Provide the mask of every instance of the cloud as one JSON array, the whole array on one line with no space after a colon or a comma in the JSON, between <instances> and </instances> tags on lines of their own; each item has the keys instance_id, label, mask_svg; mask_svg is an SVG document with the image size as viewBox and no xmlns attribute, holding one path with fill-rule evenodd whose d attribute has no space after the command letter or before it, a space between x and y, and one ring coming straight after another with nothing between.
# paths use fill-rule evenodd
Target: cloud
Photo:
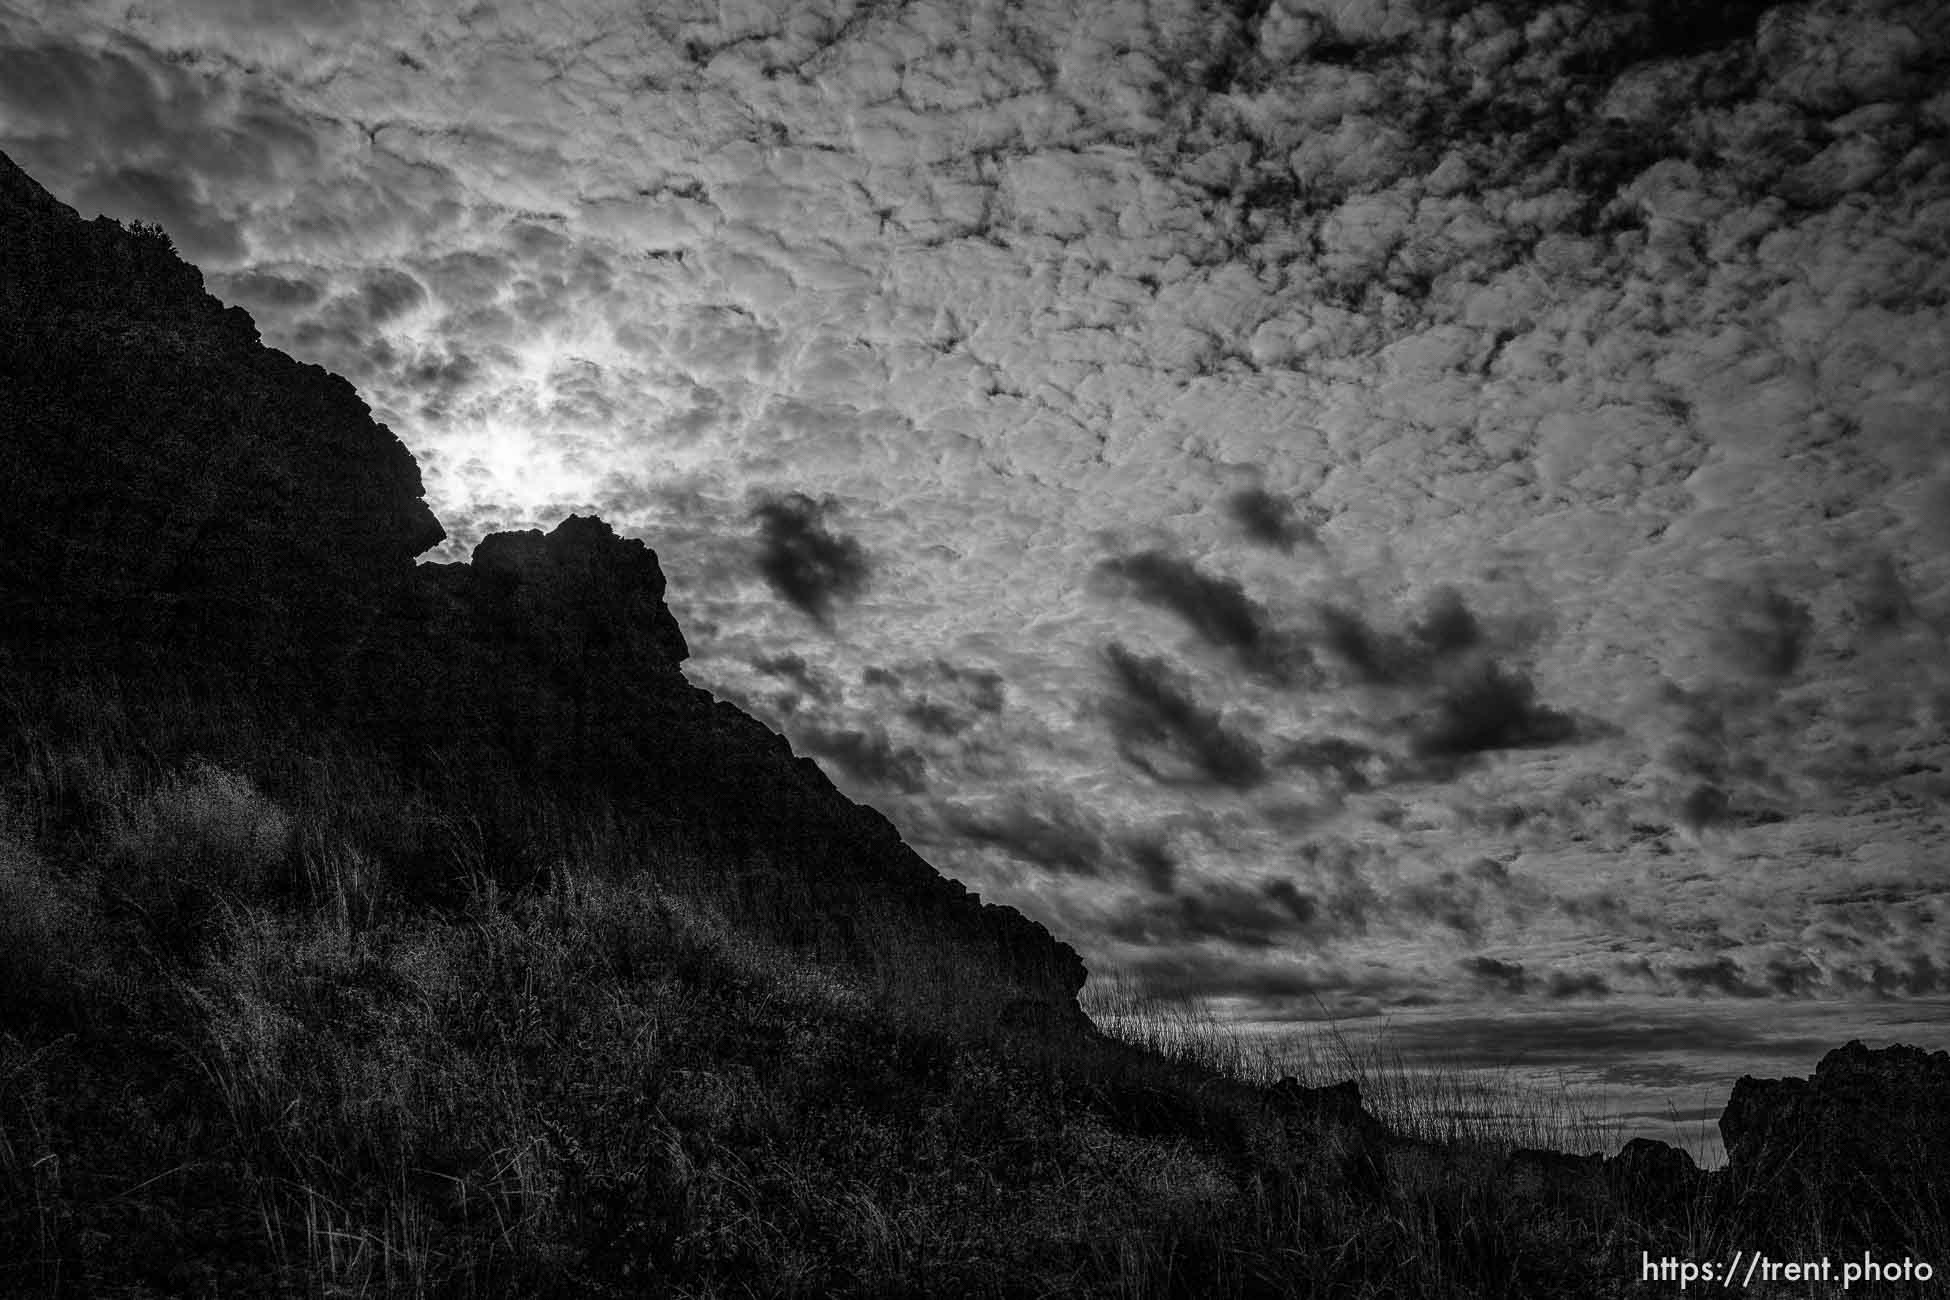
<instances>
[{"instance_id":1,"label":"cloud","mask_svg":"<svg viewBox=\"0 0 1950 1300\"><path fill-rule=\"evenodd\" d=\"M1359 742L1340 737L1326 736L1293 742L1278 751L1273 760L1274 765L1283 768L1296 768L1317 776L1330 776L1347 792L1363 792L1388 779L1388 771L1394 765L1380 751Z\"/></svg>"},{"instance_id":2,"label":"cloud","mask_svg":"<svg viewBox=\"0 0 1950 1300\"><path fill-rule=\"evenodd\" d=\"M802 722L793 728L791 738L803 750L815 756L833 761L848 775L864 783L909 794L918 794L926 789L926 757L916 750L894 744L882 729L874 728L830 728Z\"/></svg>"},{"instance_id":3,"label":"cloud","mask_svg":"<svg viewBox=\"0 0 1950 1300\"><path fill-rule=\"evenodd\" d=\"M1514 995L1527 991L1532 982L1522 963L1507 962L1480 955L1465 959L1458 964L1471 978L1490 986L1503 995Z\"/></svg>"},{"instance_id":4,"label":"cloud","mask_svg":"<svg viewBox=\"0 0 1950 1300\"><path fill-rule=\"evenodd\" d=\"M862 670L862 684L895 697L893 701L876 706L886 712L896 711L926 733L945 738L960 736L1002 712L1007 700L1007 688L1001 674L991 669L959 666L939 657L928 661L908 663L894 667L874 665Z\"/></svg>"},{"instance_id":5,"label":"cloud","mask_svg":"<svg viewBox=\"0 0 1950 1300\"><path fill-rule=\"evenodd\" d=\"M233 263L245 250L238 224L220 216L201 200L194 177L157 167L126 165L99 172L88 178L74 195L77 209L117 214L162 224L183 256L198 263Z\"/></svg>"},{"instance_id":6,"label":"cloud","mask_svg":"<svg viewBox=\"0 0 1950 1300\"><path fill-rule=\"evenodd\" d=\"M1483 639L1483 628L1454 587L1442 586L1431 593L1422 616L1411 628L1411 635L1430 656L1440 658L1460 653L1476 647Z\"/></svg>"},{"instance_id":7,"label":"cloud","mask_svg":"<svg viewBox=\"0 0 1950 1300\"><path fill-rule=\"evenodd\" d=\"M1237 580L1213 577L1186 560L1155 549L1105 560L1098 570L1124 582L1138 599L1176 614L1211 646L1232 652L1255 670L1274 676L1286 676L1290 652L1269 624L1265 609L1247 596Z\"/></svg>"},{"instance_id":8,"label":"cloud","mask_svg":"<svg viewBox=\"0 0 1950 1300\"><path fill-rule=\"evenodd\" d=\"M1108 717L1124 758L1153 779L1165 784L1206 783L1245 791L1264 782L1268 771L1258 745L1227 727L1218 714L1197 704L1184 680L1163 658L1137 655L1115 642L1104 648L1103 659L1115 693L1107 704ZM1174 763L1162 768L1154 756L1159 749Z\"/></svg>"},{"instance_id":9,"label":"cloud","mask_svg":"<svg viewBox=\"0 0 1950 1300\"><path fill-rule=\"evenodd\" d=\"M1485 663L1441 689L1431 712L1412 739L1414 753L1427 758L1461 758L1494 750L1557 745L1575 737L1578 726L1570 716L1539 704L1529 678L1492 663Z\"/></svg>"},{"instance_id":10,"label":"cloud","mask_svg":"<svg viewBox=\"0 0 1950 1300\"><path fill-rule=\"evenodd\" d=\"M1745 677L1774 682L1792 676L1802 661L1814 622L1806 605L1768 585L1734 587L1722 584L1718 605L1724 621L1714 629L1711 645L1724 665Z\"/></svg>"},{"instance_id":11,"label":"cloud","mask_svg":"<svg viewBox=\"0 0 1950 1300\"><path fill-rule=\"evenodd\" d=\"M1289 553L1298 545L1316 543L1315 530L1300 518L1292 501L1257 487L1249 487L1236 492L1226 500L1228 513L1249 539L1259 544Z\"/></svg>"},{"instance_id":12,"label":"cloud","mask_svg":"<svg viewBox=\"0 0 1950 1300\"><path fill-rule=\"evenodd\" d=\"M1160 838L1138 837L1127 842L1125 847L1131 863L1138 871L1147 887L1156 893L1167 894L1173 890L1178 874L1178 862L1166 844Z\"/></svg>"},{"instance_id":13,"label":"cloud","mask_svg":"<svg viewBox=\"0 0 1950 1300\"><path fill-rule=\"evenodd\" d=\"M1766 996L1769 990L1762 984L1750 981L1738 963L1731 958L1725 956L1706 961L1675 963L1666 968L1666 974L1680 985L1683 992L1695 997L1710 994L1743 998L1757 998Z\"/></svg>"},{"instance_id":14,"label":"cloud","mask_svg":"<svg viewBox=\"0 0 1950 1300\"><path fill-rule=\"evenodd\" d=\"M831 501L816 501L798 492L762 502L750 512L759 525L758 569L774 590L787 601L822 624L830 621L833 602L856 597L866 586L872 571L864 549L856 540L831 532L825 518L834 507Z\"/></svg>"},{"instance_id":15,"label":"cloud","mask_svg":"<svg viewBox=\"0 0 1950 1300\"><path fill-rule=\"evenodd\" d=\"M761 655L752 661L751 666L758 673L790 682L805 695L822 702L830 702L836 694L833 684L817 669L795 652L772 655Z\"/></svg>"},{"instance_id":16,"label":"cloud","mask_svg":"<svg viewBox=\"0 0 1950 1300\"><path fill-rule=\"evenodd\" d=\"M1166 947L1191 942L1217 941L1247 949L1265 948L1302 936L1318 939L1335 932L1340 926L1316 897L1299 889L1292 881L1278 878L1255 884L1229 880L1203 880L1170 896L1146 898L1133 903L1112 920L1107 933L1123 943L1149 947Z\"/></svg>"},{"instance_id":17,"label":"cloud","mask_svg":"<svg viewBox=\"0 0 1950 1300\"><path fill-rule=\"evenodd\" d=\"M1408 665L1401 663L1400 644L1376 634L1359 614L1335 604L1323 603L1315 611L1318 624L1317 640L1362 681L1371 684L1386 684L1394 681Z\"/></svg>"},{"instance_id":18,"label":"cloud","mask_svg":"<svg viewBox=\"0 0 1950 1300\"><path fill-rule=\"evenodd\" d=\"M425 288L411 274L392 268L382 268L366 275L360 284L358 301L366 323L370 325L382 324L426 303L427 295Z\"/></svg>"},{"instance_id":19,"label":"cloud","mask_svg":"<svg viewBox=\"0 0 1950 1300\"><path fill-rule=\"evenodd\" d=\"M949 813L949 825L959 833L977 842L998 847L1019 859L1062 875L1095 877L1104 874L1111 851L1104 828L1099 820L1086 814L1071 801L1017 797L1008 802L999 812L985 812L963 809Z\"/></svg>"},{"instance_id":20,"label":"cloud","mask_svg":"<svg viewBox=\"0 0 1950 1300\"><path fill-rule=\"evenodd\" d=\"M254 313L283 312L311 306L322 298L323 292L318 284L303 275L289 275L266 271L251 271L210 277L212 289L227 300L239 302Z\"/></svg>"},{"instance_id":21,"label":"cloud","mask_svg":"<svg viewBox=\"0 0 1950 1300\"><path fill-rule=\"evenodd\" d=\"M1722 823L1727 818L1729 799L1724 791L1712 783L1700 783L1689 791L1682 803L1679 812L1679 823L1690 831L1697 833Z\"/></svg>"},{"instance_id":22,"label":"cloud","mask_svg":"<svg viewBox=\"0 0 1950 1300\"><path fill-rule=\"evenodd\" d=\"M1876 636L1900 629L1915 619L1917 610L1897 562L1886 550L1876 550L1869 555L1852 588L1852 611L1859 626L1867 635Z\"/></svg>"},{"instance_id":23,"label":"cloud","mask_svg":"<svg viewBox=\"0 0 1950 1300\"><path fill-rule=\"evenodd\" d=\"M1482 645L1487 634L1458 591L1447 585L1435 588L1427 598L1423 612L1401 633L1378 630L1362 613L1332 601L1315 605L1316 641L1361 682L1370 685L1399 685L1419 683L1434 678L1445 663Z\"/></svg>"},{"instance_id":24,"label":"cloud","mask_svg":"<svg viewBox=\"0 0 1950 1300\"><path fill-rule=\"evenodd\" d=\"M1133 981L1140 992L1170 999L1249 998L1290 1014L1294 1008L1312 1009L1326 1003L1343 1015L1352 1007L1398 999L1413 987L1408 975L1313 959L1295 960L1292 954L1274 944L1250 948L1200 947L1149 947L1124 957L1118 969Z\"/></svg>"},{"instance_id":25,"label":"cloud","mask_svg":"<svg viewBox=\"0 0 1950 1300\"><path fill-rule=\"evenodd\" d=\"M1256 651L1266 638L1266 616L1235 581L1202 573L1194 562L1156 550L1106 559L1099 570L1125 579L1138 599L1175 613L1211 645L1244 653Z\"/></svg>"}]
</instances>

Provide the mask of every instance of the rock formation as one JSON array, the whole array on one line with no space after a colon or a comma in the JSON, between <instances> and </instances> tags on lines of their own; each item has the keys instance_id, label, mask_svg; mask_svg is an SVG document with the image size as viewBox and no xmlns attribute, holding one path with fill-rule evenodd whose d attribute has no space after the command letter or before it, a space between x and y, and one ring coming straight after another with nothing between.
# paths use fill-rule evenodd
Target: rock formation
<instances>
[{"instance_id":1,"label":"rock formation","mask_svg":"<svg viewBox=\"0 0 1950 1300\"><path fill-rule=\"evenodd\" d=\"M1918 1223L1950 1210L1950 1053L1900 1045L1873 1051L1858 1040L1827 1053L1810 1079L1738 1079L1719 1124L1733 1178L1748 1190L1758 1226L1805 1237L1811 1213L1829 1241L1854 1240L1878 1250L1895 1244L1904 1223Z\"/></svg>"},{"instance_id":2,"label":"rock formation","mask_svg":"<svg viewBox=\"0 0 1950 1300\"><path fill-rule=\"evenodd\" d=\"M925 947L944 949L1071 1013L1085 973L1076 953L1016 911L984 904L912 853L881 814L847 800L779 735L684 680L685 640L664 603L664 578L655 552L595 519L571 518L550 531L490 535L469 564L416 566L414 558L442 539L411 455L341 378L263 346L248 313L217 303L160 232L82 219L0 155L0 475L12 497L0 518L0 669L22 676L81 668L160 675L243 691L289 715L377 742L412 772L499 763L525 785L602 795L627 815L736 843L747 874L730 891L814 937L865 948L896 924ZM871 913L881 930L854 924Z\"/></svg>"}]
</instances>

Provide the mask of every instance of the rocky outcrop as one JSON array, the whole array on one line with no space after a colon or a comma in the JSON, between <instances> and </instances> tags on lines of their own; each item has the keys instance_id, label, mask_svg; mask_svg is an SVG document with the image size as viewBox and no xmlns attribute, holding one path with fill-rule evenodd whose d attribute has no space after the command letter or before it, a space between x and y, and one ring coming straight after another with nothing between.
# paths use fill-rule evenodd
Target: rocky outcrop
<instances>
[{"instance_id":1,"label":"rocky outcrop","mask_svg":"<svg viewBox=\"0 0 1950 1300\"><path fill-rule=\"evenodd\" d=\"M306 647L342 645L371 614L374 590L410 575L411 561L444 535L422 499L419 471L405 447L371 417L349 382L261 346L250 316L205 295L199 273L176 258L160 233L133 233L105 218L85 222L0 156L0 472L10 498L0 517L0 614L12 653L60 658L83 646L94 659L213 654L247 675L283 663Z\"/></svg>"},{"instance_id":2,"label":"rocky outcrop","mask_svg":"<svg viewBox=\"0 0 1950 1300\"><path fill-rule=\"evenodd\" d=\"M1642 1225L1699 1216L1709 1207L1757 1248L1792 1253L1815 1241L1879 1253L1903 1247L1940 1222L1941 1206L1950 1205L1950 1054L1900 1045L1874 1051L1857 1040L1827 1054L1809 1079L1739 1079L1719 1122L1729 1164L1711 1173L1700 1171L1687 1154L1662 1142L1635 1138L1612 1158L1529 1149L1511 1152L1498 1178L1505 1193L1525 1201L1591 1215L1622 1210Z\"/></svg>"},{"instance_id":3,"label":"rocky outcrop","mask_svg":"<svg viewBox=\"0 0 1950 1300\"><path fill-rule=\"evenodd\" d=\"M1811 1078L1758 1079L1746 1076L1736 1082L1719 1126L1729 1156L1728 1176L1744 1190L1759 1231L1777 1228L1806 1237L1811 1215L1831 1241L1856 1241L1870 1248L1885 1248L1950 1206L1950 1054L1901 1045L1872 1050L1858 1040L1827 1053Z\"/></svg>"},{"instance_id":4,"label":"rocky outcrop","mask_svg":"<svg viewBox=\"0 0 1950 1300\"><path fill-rule=\"evenodd\" d=\"M451 773L458 766L498 767L517 786L600 796L629 816L735 845L740 878L724 882L727 897L779 922L782 935L883 964L894 937L936 954L948 949L992 974L998 998L1017 991L1072 1011L1085 974L1077 954L1017 911L984 904L912 853L884 817L845 798L778 734L684 680L685 639L664 602L664 577L655 552L595 519L571 518L550 531L490 535L467 564L417 566L414 558L442 539L412 457L343 379L264 347L248 314L216 302L158 232L82 220L0 155L0 476L12 495L0 519L0 670L26 675L77 668L170 675L246 692L289 716L379 742L412 771Z\"/></svg>"}]
</instances>

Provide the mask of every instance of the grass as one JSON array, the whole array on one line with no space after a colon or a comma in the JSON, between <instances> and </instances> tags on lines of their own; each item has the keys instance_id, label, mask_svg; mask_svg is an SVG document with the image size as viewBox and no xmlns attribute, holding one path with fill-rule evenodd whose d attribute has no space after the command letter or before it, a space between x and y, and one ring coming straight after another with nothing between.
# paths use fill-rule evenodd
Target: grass
<instances>
[{"instance_id":1,"label":"grass","mask_svg":"<svg viewBox=\"0 0 1950 1300\"><path fill-rule=\"evenodd\" d=\"M1515 1147L1584 1147L1591 1124L1541 1099L1500 1103L1346 1037L1306 1059L1246 1043L1187 1001L1104 978L1088 991L1100 1033L999 1017L1010 992L893 914L860 916L846 942L766 909L792 897L742 888L746 876L789 878L794 864L628 821L562 795L404 775L381 754L329 738L294 736L242 704L96 682L18 691L5 703L7 746L0 779L0 1216L0 1293L55 1296L598 1296L1319 1297L1639 1294L1639 1251L1713 1259L1738 1248L1739 1194L1722 1189L1655 1213L1588 1184L1551 1188L1510 1176ZM1281 1106L1267 1087L1287 1075L1314 1086L1349 1078L1403 1144ZM1935 1206L1913 1208L1917 1257L1950 1261Z\"/></svg>"}]
</instances>

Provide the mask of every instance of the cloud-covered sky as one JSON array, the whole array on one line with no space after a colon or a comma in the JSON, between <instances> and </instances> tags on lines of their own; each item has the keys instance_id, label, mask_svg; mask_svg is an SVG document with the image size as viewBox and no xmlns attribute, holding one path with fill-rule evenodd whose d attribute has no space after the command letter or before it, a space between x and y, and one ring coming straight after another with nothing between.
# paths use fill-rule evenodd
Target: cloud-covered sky
<instances>
[{"instance_id":1,"label":"cloud-covered sky","mask_svg":"<svg viewBox=\"0 0 1950 1300\"><path fill-rule=\"evenodd\" d=\"M1932 0L1603 4L1397 0L511 3L354 0L0 0L0 147L80 211L162 222L217 295L251 310L270 344L345 374L417 454L456 559L487 532L594 510L660 552L700 681L776 726L943 869L1047 922L1094 961L1214 997L1245 1021L1395 1013L1546 1027L1575 1012L1593 1055L1634 1053L1645 1016L1671 1015L1674 1050L1703 1049L1711 1013L1795 1026L1829 1007L1835 1044L1878 1002L1945 1024L1950 998L1950 425L1950 10Z\"/></svg>"}]
</instances>

